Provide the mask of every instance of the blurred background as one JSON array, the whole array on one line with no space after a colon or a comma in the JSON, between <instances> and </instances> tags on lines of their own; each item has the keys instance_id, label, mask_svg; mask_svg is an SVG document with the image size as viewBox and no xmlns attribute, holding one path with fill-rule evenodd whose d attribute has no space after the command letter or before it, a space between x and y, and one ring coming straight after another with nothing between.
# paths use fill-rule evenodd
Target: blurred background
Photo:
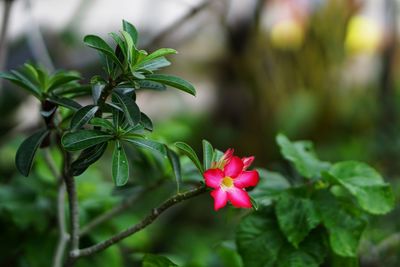
<instances>
[{"instance_id":1,"label":"blurred background","mask_svg":"<svg viewBox=\"0 0 400 267\"><path fill-rule=\"evenodd\" d=\"M201 140L205 138L222 151L233 146L239 155L256 155L256 166L290 174L292 169L280 158L274 135L281 131L293 139L311 139L321 159L333 161L351 159L365 161L377 168L394 187L398 205L400 194L400 116L399 13L400 1L394 0L158 0L72 0L66 1L36 0L0 0L0 71L14 69L27 61L39 63L49 69L74 69L81 72L86 82L101 70L98 54L82 44L84 35L93 34L108 38L107 33L120 30L122 18L132 22L140 32L139 47L152 51L159 47L173 47L180 53L170 58L173 64L166 72L188 79L196 86L198 96L194 98L175 91L141 93L138 97L139 106L153 119L155 126L153 136L166 142L185 141L201 152ZM15 151L24 137L40 125L39 103L5 81L0 81L0 249L0 266L49 266L57 238L55 207L56 184L45 164L45 160L39 156L32 177L24 178L17 173L14 164ZM231 241L238 216L230 209L214 213L210 196L204 196L175 208L147 230L91 258L80 261L78 267L96 263L103 266L138 266L143 253L159 253L167 255L183 266L240 266ZM151 156L132 152L134 171L131 185L120 191L113 189L109 167L110 155L105 157L106 164L96 164L78 179L83 225L121 199L160 181L165 174ZM360 248L361 266L400 266L400 205L392 213L371 221ZM150 194L143 194L137 203L120 217L100 226L83 240L84 245L101 240L136 221L150 208L173 192L173 180L169 180Z\"/></svg>"}]
</instances>

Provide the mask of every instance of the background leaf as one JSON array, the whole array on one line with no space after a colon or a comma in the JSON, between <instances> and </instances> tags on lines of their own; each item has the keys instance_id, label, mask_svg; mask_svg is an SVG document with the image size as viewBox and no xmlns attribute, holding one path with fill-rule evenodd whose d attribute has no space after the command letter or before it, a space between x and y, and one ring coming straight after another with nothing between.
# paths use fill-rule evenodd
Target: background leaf
<instances>
[{"instance_id":1,"label":"background leaf","mask_svg":"<svg viewBox=\"0 0 400 267\"><path fill-rule=\"evenodd\" d=\"M129 164L124 150L122 145L117 141L115 144L114 150L112 158L112 175L114 182L116 186L122 186L126 184L129 178Z\"/></svg>"}]
</instances>

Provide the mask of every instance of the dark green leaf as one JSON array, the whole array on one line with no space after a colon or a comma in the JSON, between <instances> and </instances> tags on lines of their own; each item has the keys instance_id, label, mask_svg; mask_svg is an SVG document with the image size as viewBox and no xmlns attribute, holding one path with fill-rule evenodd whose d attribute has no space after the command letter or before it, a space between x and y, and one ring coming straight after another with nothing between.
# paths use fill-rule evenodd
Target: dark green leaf
<instances>
[{"instance_id":1,"label":"dark green leaf","mask_svg":"<svg viewBox=\"0 0 400 267\"><path fill-rule=\"evenodd\" d=\"M15 160L18 171L23 175L27 177L28 176L33 164L33 160L36 152L38 148L44 139L49 133L48 130L41 130L32 135L23 141L19 148L18 149L16 156L16 160Z\"/></svg>"},{"instance_id":2,"label":"dark green leaf","mask_svg":"<svg viewBox=\"0 0 400 267\"><path fill-rule=\"evenodd\" d=\"M314 206L314 203L310 199L302 198L296 196L290 192L286 192L281 194L277 202L276 207L276 213L279 225L282 231L286 236L288 240L293 246L297 248L300 242L308 235L310 231L314 228L320 223L320 219Z\"/></svg>"},{"instance_id":3,"label":"dark green leaf","mask_svg":"<svg viewBox=\"0 0 400 267\"><path fill-rule=\"evenodd\" d=\"M82 106L78 103L71 99L62 97L61 97L52 96L48 98L48 101L75 111L81 108Z\"/></svg>"},{"instance_id":4,"label":"dark green leaf","mask_svg":"<svg viewBox=\"0 0 400 267\"><path fill-rule=\"evenodd\" d=\"M65 149L69 151L75 151L85 149L90 147L101 143L106 142L113 138L113 136L105 132L100 131L96 130L79 130L75 132L66 133L62 138L62 143Z\"/></svg>"},{"instance_id":5,"label":"dark green leaf","mask_svg":"<svg viewBox=\"0 0 400 267\"><path fill-rule=\"evenodd\" d=\"M211 168L211 165L214 153L214 150L212 146L207 140L203 140L202 142L203 150L203 164L204 170L207 170Z\"/></svg>"},{"instance_id":6,"label":"dark green leaf","mask_svg":"<svg viewBox=\"0 0 400 267\"><path fill-rule=\"evenodd\" d=\"M128 32L132 39L135 45L137 44L138 40L138 33L135 27L130 23L124 20L123 21L123 30L127 32Z\"/></svg>"},{"instance_id":7,"label":"dark green leaf","mask_svg":"<svg viewBox=\"0 0 400 267\"><path fill-rule=\"evenodd\" d=\"M167 147L166 148L167 156L169 160L171 166L173 170L177 185L178 192L179 192L180 184L182 183L181 166L180 162L179 157L175 152Z\"/></svg>"},{"instance_id":8,"label":"dark green leaf","mask_svg":"<svg viewBox=\"0 0 400 267\"><path fill-rule=\"evenodd\" d=\"M160 83L147 80L138 80L137 83L138 83L140 87L139 89L149 89L158 91L162 91L166 89L166 86Z\"/></svg>"},{"instance_id":9,"label":"dark green leaf","mask_svg":"<svg viewBox=\"0 0 400 267\"><path fill-rule=\"evenodd\" d=\"M129 176L129 164L124 150L122 145L117 141L115 145L115 146L112 158L112 175L114 182L116 186L122 186L126 184L128 180Z\"/></svg>"},{"instance_id":10,"label":"dark green leaf","mask_svg":"<svg viewBox=\"0 0 400 267\"><path fill-rule=\"evenodd\" d=\"M328 169L330 165L328 162L324 162L319 160L316 156L311 142L303 141L291 142L284 134L279 134L276 139L277 142L280 147L282 155L288 160L293 163L299 173L305 177L310 179L317 178L321 178L321 172Z\"/></svg>"},{"instance_id":11,"label":"dark green leaf","mask_svg":"<svg viewBox=\"0 0 400 267\"><path fill-rule=\"evenodd\" d=\"M193 162L201 174L203 174L204 170L202 165L197 155L193 149L187 144L183 142L176 142L175 145L178 148Z\"/></svg>"},{"instance_id":12,"label":"dark green leaf","mask_svg":"<svg viewBox=\"0 0 400 267\"><path fill-rule=\"evenodd\" d=\"M98 109L98 106L90 105L89 105L79 109L74 115L71 120L71 122L70 126L71 130L76 130L80 128L89 122L94 116Z\"/></svg>"},{"instance_id":13,"label":"dark green leaf","mask_svg":"<svg viewBox=\"0 0 400 267\"><path fill-rule=\"evenodd\" d=\"M119 60L115 54L113 50L103 39L98 36L92 35L88 35L84 37L84 43L88 46L93 48L99 51L104 54L107 58L109 58L115 63L122 68L123 68L122 64Z\"/></svg>"},{"instance_id":14,"label":"dark green leaf","mask_svg":"<svg viewBox=\"0 0 400 267\"><path fill-rule=\"evenodd\" d=\"M78 158L73 162L72 161L71 167L72 173L74 176L78 176L82 174L87 168L101 158L104 153L106 150L108 144L109 143L105 142L88 148L82 151Z\"/></svg>"},{"instance_id":15,"label":"dark green leaf","mask_svg":"<svg viewBox=\"0 0 400 267\"><path fill-rule=\"evenodd\" d=\"M257 169L260 179L258 184L253 190L249 192L252 197L260 204L265 206L271 204L272 200L276 199L279 195L279 194L283 192L290 187L290 185L286 178L279 173L268 171L264 169Z\"/></svg>"},{"instance_id":16,"label":"dark green leaf","mask_svg":"<svg viewBox=\"0 0 400 267\"><path fill-rule=\"evenodd\" d=\"M317 207L321 219L329 234L329 242L332 249L337 255L345 257L356 257L359 243L362 233L364 230L366 225L365 221L355 214L348 211L343 204L339 203L327 190L320 190L315 197L314 203L318 203Z\"/></svg>"},{"instance_id":17,"label":"dark green leaf","mask_svg":"<svg viewBox=\"0 0 400 267\"><path fill-rule=\"evenodd\" d=\"M328 173L332 178L348 190L351 194L355 196L361 207L366 211L373 214L385 214L394 208L395 203L395 199L390 185L384 182L380 174L368 165L360 162L352 161L348 161L335 164L331 167Z\"/></svg>"},{"instance_id":18,"label":"dark green leaf","mask_svg":"<svg viewBox=\"0 0 400 267\"><path fill-rule=\"evenodd\" d=\"M101 127L105 129L111 131L109 132L114 132L115 130L113 124L108 120L104 118L100 118L94 117L89 122L90 125Z\"/></svg>"},{"instance_id":19,"label":"dark green leaf","mask_svg":"<svg viewBox=\"0 0 400 267\"><path fill-rule=\"evenodd\" d=\"M141 113L139 108L134 100L130 97L119 90L115 90L114 92L113 90L113 95L120 106L123 109L125 117L130 125L134 126L140 122L141 118Z\"/></svg>"},{"instance_id":20,"label":"dark green leaf","mask_svg":"<svg viewBox=\"0 0 400 267\"><path fill-rule=\"evenodd\" d=\"M152 74L146 76L146 79L149 80L157 82L173 87L188 93L195 96L196 95L196 91L192 84L178 77L170 75L158 74Z\"/></svg>"},{"instance_id":21,"label":"dark green leaf","mask_svg":"<svg viewBox=\"0 0 400 267\"><path fill-rule=\"evenodd\" d=\"M238 250L243 260L244 266L249 267L274 267L277 262L281 247L285 244L285 240L280 231L273 213L273 209L267 209L254 212L242 219L238 227L236 234L236 241Z\"/></svg>"},{"instance_id":22,"label":"dark green leaf","mask_svg":"<svg viewBox=\"0 0 400 267\"><path fill-rule=\"evenodd\" d=\"M176 267L178 266L167 258L162 256L154 255L150 254L146 254L143 259L142 267Z\"/></svg>"},{"instance_id":23,"label":"dark green leaf","mask_svg":"<svg viewBox=\"0 0 400 267\"><path fill-rule=\"evenodd\" d=\"M145 129L150 130L148 131L152 131L153 129L153 124L151 120L145 113L141 113L141 121Z\"/></svg>"},{"instance_id":24,"label":"dark green leaf","mask_svg":"<svg viewBox=\"0 0 400 267\"><path fill-rule=\"evenodd\" d=\"M130 135L126 135L128 136L123 136L122 139L133 144L138 147L152 150L161 154L165 157L166 153L165 146L162 144L153 140L145 139L142 137Z\"/></svg>"}]
</instances>

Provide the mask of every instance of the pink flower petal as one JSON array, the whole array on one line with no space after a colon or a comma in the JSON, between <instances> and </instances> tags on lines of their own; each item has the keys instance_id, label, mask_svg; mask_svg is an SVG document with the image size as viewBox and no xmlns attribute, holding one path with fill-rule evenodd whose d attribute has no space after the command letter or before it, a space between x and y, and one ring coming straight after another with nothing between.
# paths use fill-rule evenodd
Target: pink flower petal
<instances>
[{"instance_id":1,"label":"pink flower petal","mask_svg":"<svg viewBox=\"0 0 400 267\"><path fill-rule=\"evenodd\" d=\"M218 169L207 169L209 170L205 171L203 175L204 175L205 181L207 186L214 188L219 188L221 182L224 177L224 174L222 170Z\"/></svg>"},{"instance_id":2,"label":"pink flower petal","mask_svg":"<svg viewBox=\"0 0 400 267\"><path fill-rule=\"evenodd\" d=\"M256 186L259 180L259 176L258 172L253 170L254 171L244 171L239 174L234 180L234 183L235 187L242 188L253 186Z\"/></svg>"},{"instance_id":3,"label":"pink flower petal","mask_svg":"<svg viewBox=\"0 0 400 267\"><path fill-rule=\"evenodd\" d=\"M229 148L224 154L221 159L226 161L229 162L233 155L234 151L234 149L233 148Z\"/></svg>"},{"instance_id":4,"label":"pink flower petal","mask_svg":"<svg viewBox=\"0 0 400 267\"><path fill-rule=\"evenodd\" d=\"M225 206L227 204L228 196L227 192L224 190L220 188L219 189L213 190L211 193L211 195L214 199L214 208L216 211L221 208Z\"/></svg>"},{"instance_id":5,"label":"pink flower petal","mask_svg":"<svg viewBox=\"0 0 400 267\"><path fill-rule=\"evenodd\" d=\"M226 166L225 164L224 171L225 176L228 176L234 178L240 174L240 173L243 169L243 164L242 160L238 157L234 155Z\"/></svg>"},{"instance_id":6,"label":"pink flower petal","mask_svg":"<svg viewBox=\"0 0 400 267\"><path fill-rule=\"evenodd\" d=\"M243 166L244 164L243 170L245 170L251 165L255 158L256 157L252 156L250 157L246 157L242 158Z\"/></svg>"},{"instance_id":7,"label":"pink flower petal","mask_svg":"<svg viewBox=\"0 0 400 267\"><path fill-rule=\"evenodd\" d=\"M248 193L242 189L237 188L233 188L228 191L227 192L228 198L232 205L239 208L251 208L252 206Z\"/></svg>"}]
</instances>

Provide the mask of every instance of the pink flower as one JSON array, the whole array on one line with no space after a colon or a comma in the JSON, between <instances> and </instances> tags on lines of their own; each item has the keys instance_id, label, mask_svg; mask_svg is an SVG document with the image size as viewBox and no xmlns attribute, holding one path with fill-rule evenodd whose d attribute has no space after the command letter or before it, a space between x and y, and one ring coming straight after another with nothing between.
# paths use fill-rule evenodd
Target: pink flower
<instances>
[{"instance_id":1,"label":"pink flower","mask_svg":"<svg viewBox=\"0 0 400 267\"><path fill-rule=\"evenodd\" d=\"M206 185L214 189L211 193L211 195L214 199L214 209L217 210L225 206L229 200L232 205L239 208L251 208L252 206L249 195L245 190L246 187L256 186L259 180L259 175L257 171L246 171L253 161L255 157L248 157L240 159L239 157L233 155L233 149L228 149L220 160L212 164L212 167L204 172L204 176Z\"/></svg>"}]
</instances>

